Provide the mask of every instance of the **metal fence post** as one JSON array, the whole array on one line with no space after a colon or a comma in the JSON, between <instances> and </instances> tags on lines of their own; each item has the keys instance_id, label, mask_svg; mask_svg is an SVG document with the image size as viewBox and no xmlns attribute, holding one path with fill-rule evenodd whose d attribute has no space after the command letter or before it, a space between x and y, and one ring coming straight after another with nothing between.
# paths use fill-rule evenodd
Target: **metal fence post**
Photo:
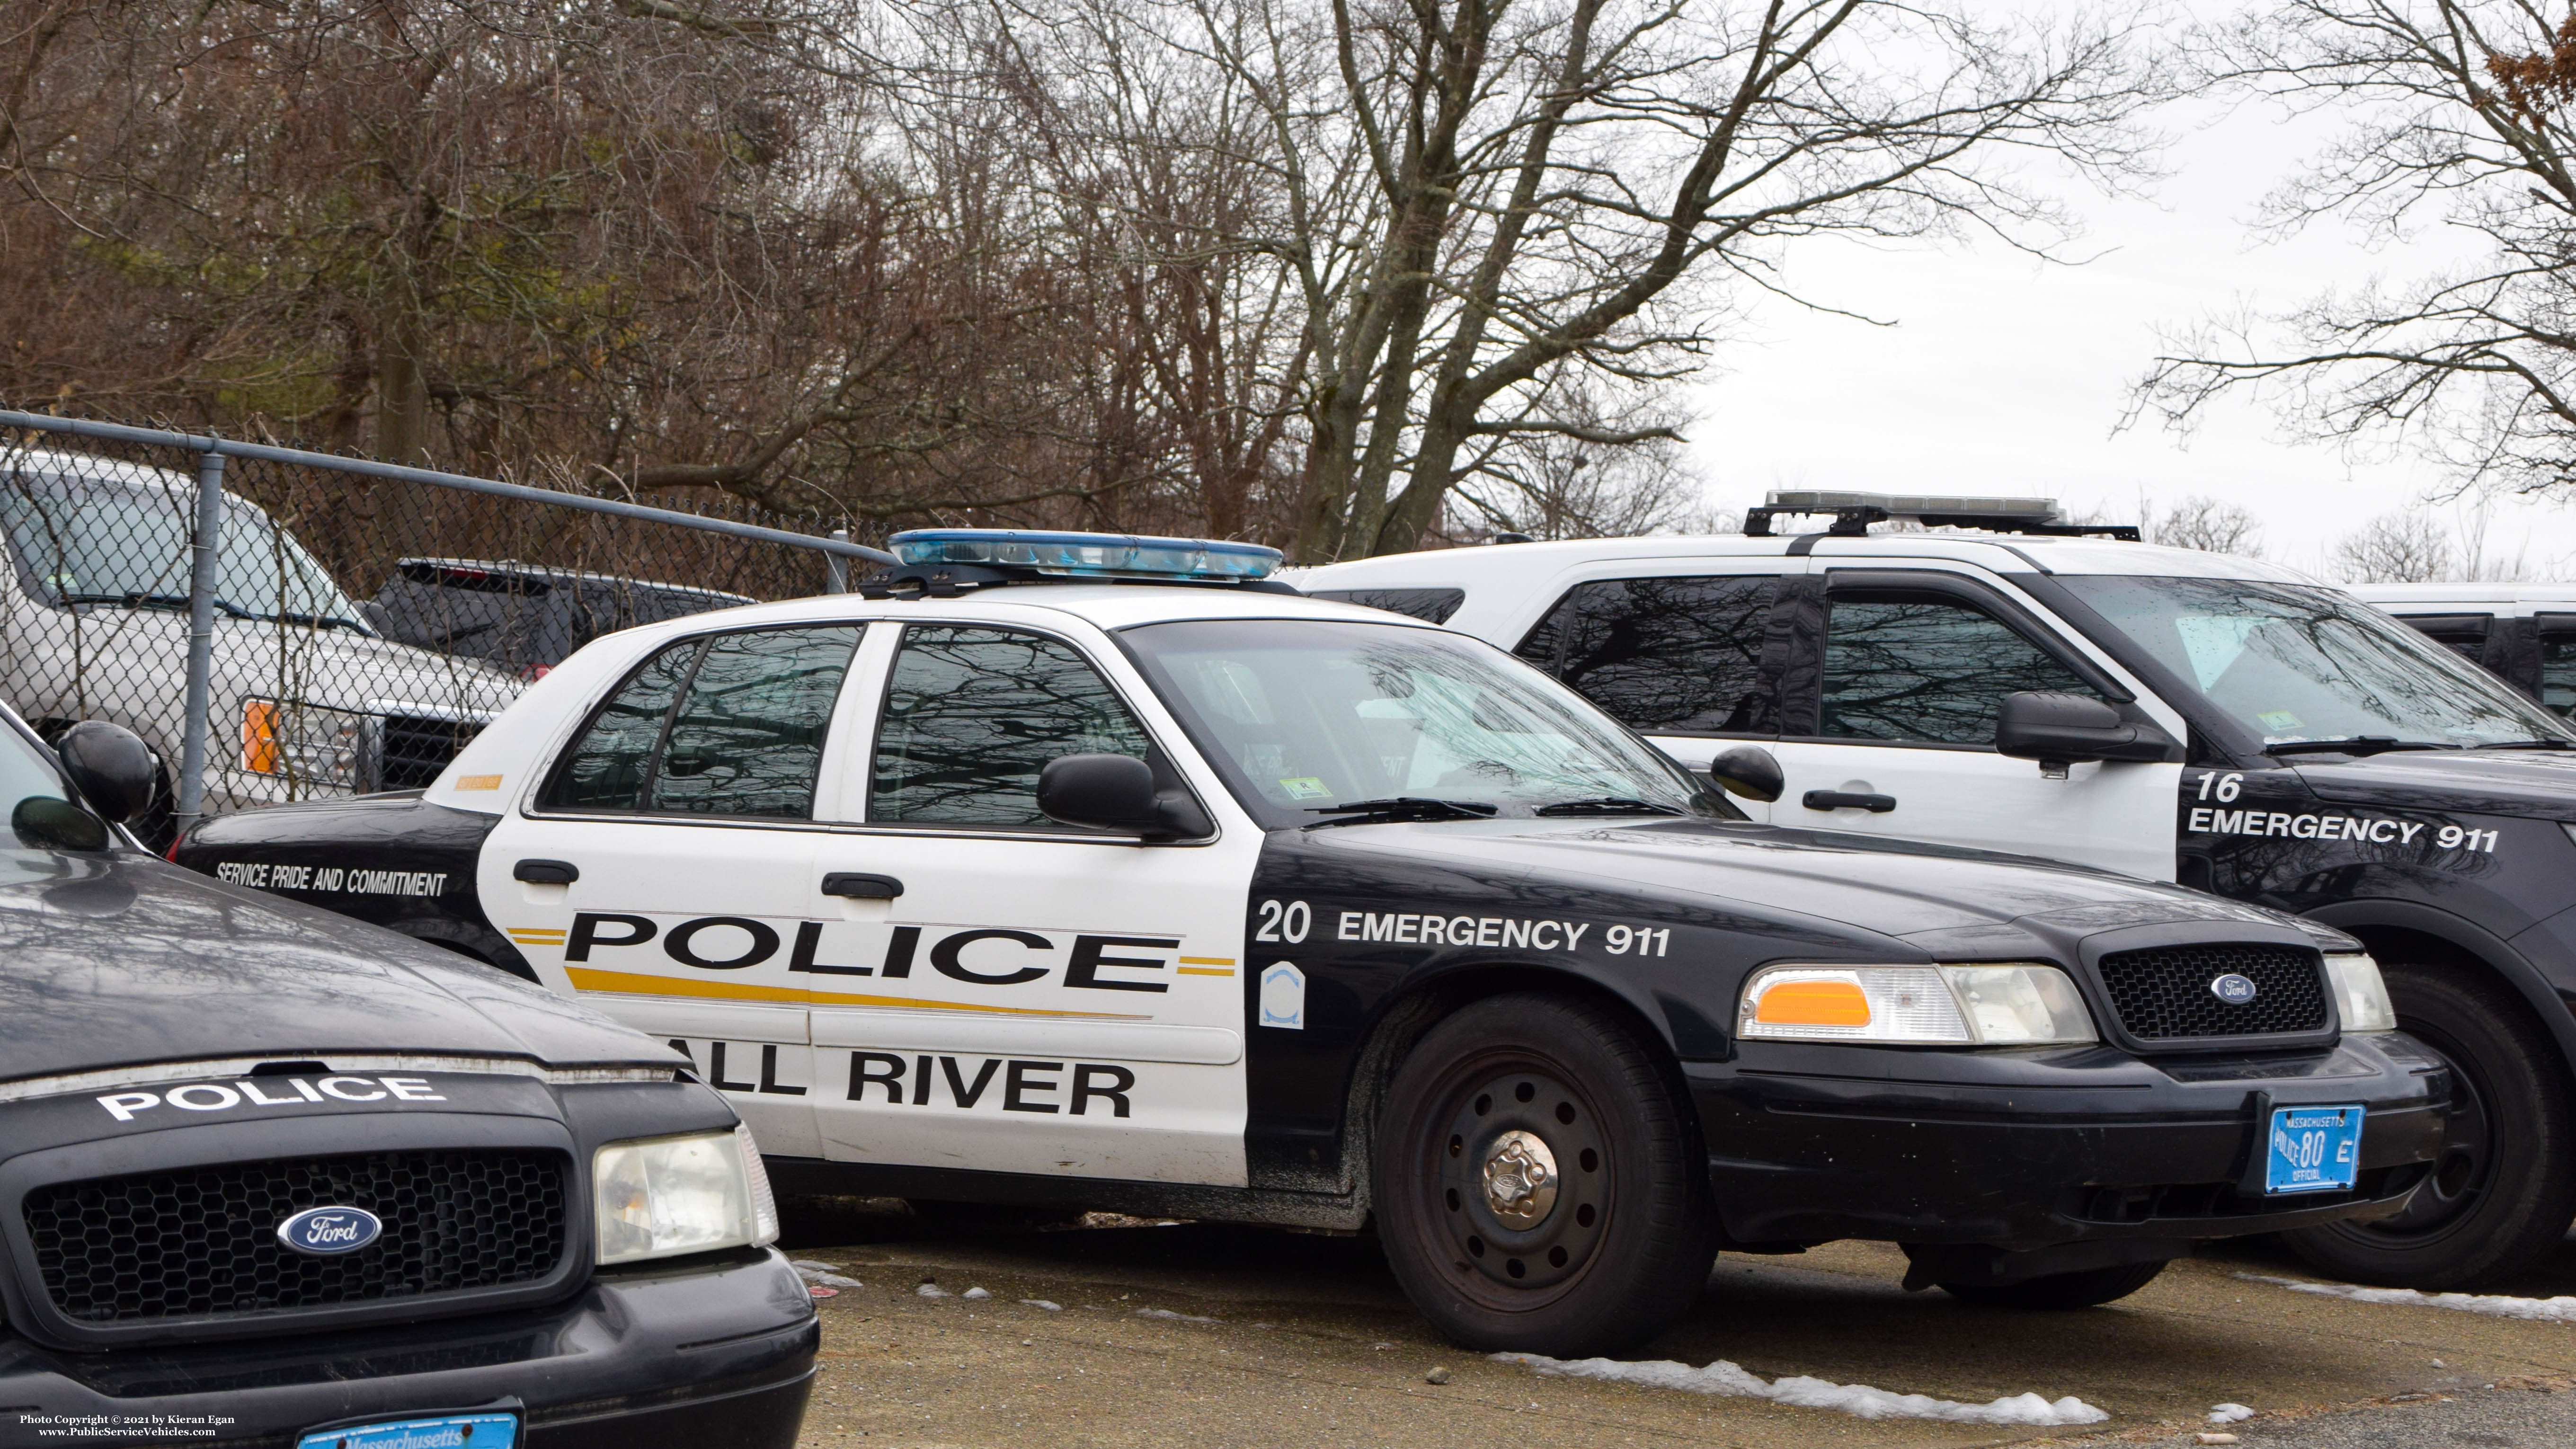
<instances>
[{"instance_id":1,"label":"metal fence post","mask_svg":"<svg viewBox=\"0 0 2576 1449\"><path fill-rule=\"evenodd\" d=\"M836 553L827 553L825 557L827 572L827 592L837 594L848 593L848 560L846 556ZM836 542L846 543L850 542L848 529L834 529L829 536Z\"/></svg>"},{"instance_id":2,"label":"metal fence post","mask_svg":"<svg viewBox=\"0 0 2576 1449\"><path fill-rule=\"evenodd\" d=\"M186 670L182 760L175 811L177 828L184 833L203 813L204 782L210 737L212 644L215 597L218 584L223 504L224 455L208 450L199 457L189 593L189 628Z\"/></svg>"}]
</instances>

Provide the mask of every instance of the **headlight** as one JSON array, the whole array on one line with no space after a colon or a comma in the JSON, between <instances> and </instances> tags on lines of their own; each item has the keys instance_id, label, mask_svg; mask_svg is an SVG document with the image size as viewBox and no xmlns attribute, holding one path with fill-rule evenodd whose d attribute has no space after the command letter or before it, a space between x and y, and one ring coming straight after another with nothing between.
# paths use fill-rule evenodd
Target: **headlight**
<instances>
[{"instance_id":1,"label":"headlight","mask_svg":"<svg viewBox=\"0 0 2576 1449\"><path fill-rule=\"evenodd\" d=\"M381 749L382 717L301 703L254 698L244 700L242 718L242 767L247 771L357 790L372 789L376 778L375 762Z\"/></svg>"},{"instance_id":2,"label":"headlight","mask_svg":"<svg viewBox=\"0 0 2576 1449\"><path fill-rule=\"evenodd\" d=\"M599 1266L767 1243L778 1235L776 1208L758 1151L747 1126L730 1131L618 1142L600 1148L593 1163Z\"/></svg>"},{"instance_id":3,"label":"headlight","mask_svg":"<svg viewBox=\"0 0 2576 1449\"><path fill-rule=\"evenodd\" d=\"M2328 954L2323 959L2337 997L2343 1032L2377 1032L2397 1029L2396 1016L2382 974L2371 955L2356 954Z\"/></svg>"},{"instance_id":4,"label":"headlight","mask_svg":"<svg viewBox=\"0 0 2576 1449\"><path fill-rule=\"evenodd\" d=\"M2024 1045L2092 1042L2098 1039L2092 1020L2071 980L2059 968L2034 964L1875 966L1779 965L1758 970L1745 987L1739 1014L1739 1036L1750 1038L1829 1040L1937 1045Z\"/></svg>"}]
</instances>

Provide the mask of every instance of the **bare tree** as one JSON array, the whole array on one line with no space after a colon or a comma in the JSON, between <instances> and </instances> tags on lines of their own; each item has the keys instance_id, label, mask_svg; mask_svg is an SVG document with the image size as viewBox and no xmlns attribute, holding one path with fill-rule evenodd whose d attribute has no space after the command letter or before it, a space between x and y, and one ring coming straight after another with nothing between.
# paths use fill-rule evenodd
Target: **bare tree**
<instances>
[{"instance_id":1,"label":"bare tree","mask_svg":"<svg viewBox=\"0 0 2576 1449\"><path fill-rule=\"evenodd\" d=\"M2341 137L2267 201L2265 223L2279 232L2339 216L2391 237L2433 221L2482 238L2484 260L2445 274L2321 295L2285 315L2220 320L2175 337L2139 386L2136 406L2182 428L2217 398L2244 391L2270 402L2291 427L2320 440L2402 439L2445 465L2461 488L2488 484L2523 491L2558 490L2576 481L2576 149L2569 105L2576 100L2576 12L2558 20L2534 0L2270 0L2246 17L2197 38L2205 80L2238 93L2272 98L2293 112L2329 111L2348 120Z\"/></svg>"},{"instance_id":2,"label":"bare tree","mask_svg":"<svg viewBox=\"0 0 2576 1449\"><path fill-rule=\"evenodd\" d=\"M2456 551L2449 531L2425 509L2381 515L2333 544L2330 561L2338 577L2349 583L2408 583L2445 581L2454 569Z\"/></svg>"},{"instance_id":3,"label":"bare tree","mask_svg":"<svg viewBox=\"0 0 2576 1449\"><path fill-rule=\"evenodd\" d=\"M2262 551L2258 536L2261 526L2250 511L2240 505L2201 495L2192 495L2167 508L2145 507L2141 521L2146 538L2157 544L2259 558Z\"/></svg>"}]
</instances>

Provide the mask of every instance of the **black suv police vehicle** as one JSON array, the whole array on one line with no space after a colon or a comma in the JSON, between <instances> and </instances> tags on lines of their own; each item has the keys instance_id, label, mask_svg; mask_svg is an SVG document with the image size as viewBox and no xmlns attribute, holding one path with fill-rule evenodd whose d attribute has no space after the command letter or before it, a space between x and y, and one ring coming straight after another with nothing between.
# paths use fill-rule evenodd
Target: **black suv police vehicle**
<instances>
[{"instance_id":1,"label":"black suv police vehicle","mask_svg":"<svg viewBox=\"0 0 2576 1449\"><path fill-rule=\"evenodd\" d=\"M663 1046L494 970L343 917L225 886L151 857L114 827L152 788L152 760L137 737L109 724L75 725L55 756L5 710L0 717L0 1306L0 1444L238 1442L340 1449L670 1444L785 1449L796 1440L819 1337L808 1291L771 1247L776 1221L759 1157L733 1110Z\"/></svg>"},{"instance_id":2,"label":"black suv police vehicle","mask_svg":"<svg viewBox=\"0 0 2576 1449\"><path fill-rule=\"evenodd\" d=\"M2415 1191L2439 1143L2447 1074L2393 1025L2376 966L2341 932L2176 887L1958 849L1760 826L1569 690L1491 646L1423 623L1262 586L1273 552L1232 544L954 531L897 538L914 563L865 597L819 597L652 624L596 641L533 686L424 794L249 811L199 826L179 846L182 863L475 951L676 1042L751 1121L780 1181L845 1192L1085 1206L1377 1232L1416 1304L1461 1342L1564 1354L1599 1351L1650 1336L1693 1302L1715 1252L1870 1237L1905 1244L1917 1287L2052 1306L2118 1298L2201 1239L2386 1215Z\"/></svg>"}]
</instances>

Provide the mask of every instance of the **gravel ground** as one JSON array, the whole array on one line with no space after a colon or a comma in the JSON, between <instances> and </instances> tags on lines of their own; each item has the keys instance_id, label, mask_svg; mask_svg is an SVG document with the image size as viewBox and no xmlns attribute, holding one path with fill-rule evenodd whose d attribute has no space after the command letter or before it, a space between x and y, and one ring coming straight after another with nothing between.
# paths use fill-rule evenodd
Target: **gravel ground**
<instances>
[{"instance_id":1,"label":"gravel ground","mask_svg":"<svg viewBox=\"0 0 2576 1449\"><path fill-rule=\"evenodd\" d=\"M1798 1375L1975 1405L2021 1393L2077 1398L2112 1415L2100 1424L2058 1427L1879 1418L1624 1383L1549 1377L1458 1350L1436 1339L1402 1299L1372 1242L1202 1224L1153 1225L1111 1218L1035 1232L1006 1218L861 1199L795 1204L789 1254L854 1282L824 1300L824 1361L802 1443L810 1449L958 1446L1405 1446L1409 1449L1487 1449L1497 1441L1557 1445L1889 1446L2198 1444L2200 1433L2234 1432L2245 1449L2312 1449L2576 1445L2576 1325L2320 1297L2247 1277L2309 1278L2288 1254L2257 1244L2182 1263L2120 1305L2071 1313L2025 1314L1901 1291L1902 1254L1879 1244L1834 1244L1797 1257L1722 1256L1691 1319L1631 1357L1700 1366L1725 1358L1768 1381ZM2576 1247L2509 1292L2528 1296L2576 1293ZM2203 1417L2221 1401L2252 1406L2255 1419L2218 1427Z\"/></svg>"}]
</instances>

